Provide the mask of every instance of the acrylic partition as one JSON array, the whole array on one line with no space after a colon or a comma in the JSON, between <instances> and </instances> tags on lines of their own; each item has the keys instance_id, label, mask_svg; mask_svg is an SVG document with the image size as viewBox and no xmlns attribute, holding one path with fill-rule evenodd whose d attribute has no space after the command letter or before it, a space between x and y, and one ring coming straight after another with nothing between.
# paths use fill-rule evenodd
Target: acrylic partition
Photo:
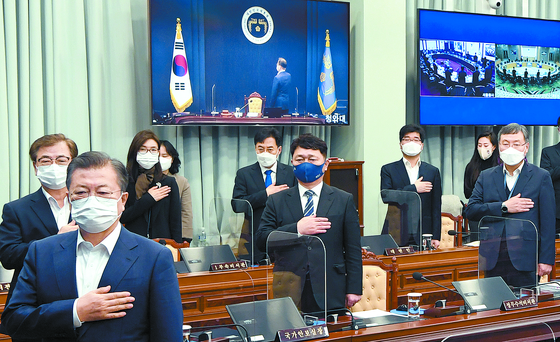
<instances>
[{"instance_id":1,"label":"acrylic partition","mask_svg":"<svg viewBox=\"0 0 560 342\"><path fill-rule=\"evenodd\" d=\"M396 190L381 190L378 204L380 213L386 212L384 221L379 223L383 226L382 234L390 234L399 246L405 246L414 245L417 249L415 250L420 250L418 246L422 245L422 214L420 197L416 192ZM379 214L380 219L383 219L383 214Z\"/></svg>"},{"instance_id":2,"label":"acrylic partition","mask_svg":"<svg viewBox=\"0 0 560 342\"><path fill-rule=\"evenodd\" d=\"M267 253L273 264L272 279L267 283L272 284L268 294L268 298L291 297L297 308L302 312L307 324L320 324L326 322L327 299L326 294L326 252L325 247L321 239L315 236L305 235L298 236L298 234L281 231L272 231L268 237L267 242Z\"/></svg>"},{"instance_id":3,"label":"acrylic partition","mask_svg":"<svg viewBox=\"0 0 560 342\"><path fill-rule=\"evenodd\" d=\"M538 233L535 224L528 220L524 220L492 216L484 216L479 223L480 240L479 253L479 278L485 278L501 276L510 287L515 290L519 288L534 288L538 281L537 277L538 263Z\"/></svg>"},{"instance_id":4,"label":"acrylic partition","mask_svg":"<svg viewBox=\"0 0 560 342\"><path fill-rule=\"evenodd\" d=\"M241 260L248 260L252 266L255 264L254 256L253 233L253 224L252 220L253 214L253 209L249 202L245 200L216 197L211 200L208 208L208 217L204 229L204 234L199 233L195 246L216 245L229 245L237 258Z\"/></svg>"}]
</instances>

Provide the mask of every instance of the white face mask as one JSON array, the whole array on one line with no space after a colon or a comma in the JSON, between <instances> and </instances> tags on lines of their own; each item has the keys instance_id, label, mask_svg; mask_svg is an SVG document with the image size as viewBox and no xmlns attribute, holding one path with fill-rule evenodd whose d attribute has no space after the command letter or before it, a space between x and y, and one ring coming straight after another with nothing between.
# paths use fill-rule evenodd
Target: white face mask
<instances>
[{"instance_id":1,"label":"white face mask","mask_svg":"<svg viewBox=\"0 0 560 342\"><path fill-rule=\"evenodd\" d=\"M490 158L492 154L493 151L489 148L480 147L479 149L478 147L478 152L481 159L486 160Z\"/></svg>"},{"instance_id":2,"label":"white face mask","mask_svg":"<svg viewBox=\"0 0 560 342\"><path fill-rule=\"evenodd\" d=\"M71 202L71 214L72 218L80 228L89 233L99 233L108 229L120 216L117 205L122 195L117 199L110 199L93 196Z\"/></svg>"},{"instance_id":3,"label":"white face mask","mask_svg":"<svg viewBox=\"0 0 560 342\"><path fill-rule=\"evenodd\" d=\"M422 146L421 145L414 142L409 142L402 145L402 152L408 156L415 156L419 154L422 150Z\"/></svg>"},{"instance_id":4,"label":"white face mask","mask_svg":"<svg viewBox=\"0 0 560 342\"><path fill-rule=\"evenodd\" d=\"M267 152L263 152L261 153L257 153L257 160L262 167L267 168L271 167L277 160L277 155L272 154Z\"/></svg>"},{"instance_id":5,"label":"white face mask","mask_svg":"<svg viewBox=\"0 0 560 342\"><path fill-rule=\"evenodd\" d=\"M144 153L146 154L137 153L137 155L136 159L139 165L143 168L147 170L151 169L153 166L159 162L159 154L153 154L150 152Z\"/></svg>"},{"instance_id":6,"label":"white face mask","mask_svg":"<svg viewBox=\"0 0 560 342\"><path fill-rule=\"evenodd\" d=\"M511 166L517 165L518 164L524 159L525 155L525 153L516 149L512 147L510 147L504 151L500 151L500 157L505 164Z\"/></svg>"},{"instance_id":7,"label":"white face mask","mask_svg":"<svg viewBox=\"0 0 560 342\"><path fill-rule=\"evenodd\" d=\"M166 171L169 170L172 164L172 158L168 158L160 157L160 159L159 161L162 168L162 171Z\"/></svg>"},{"instance_id":8,"label":"white face mask","mask_svg":"<svg viewBox=\"0 0 560 342\"><path fill-rule=\"evenodd\" d=\"M58 190L66 187L66 183L67 169L68 165L58 165L55 163L47 166L37 166L37 176L41 184L47 188L54 190Z\"/></svg>"}]
</instances>

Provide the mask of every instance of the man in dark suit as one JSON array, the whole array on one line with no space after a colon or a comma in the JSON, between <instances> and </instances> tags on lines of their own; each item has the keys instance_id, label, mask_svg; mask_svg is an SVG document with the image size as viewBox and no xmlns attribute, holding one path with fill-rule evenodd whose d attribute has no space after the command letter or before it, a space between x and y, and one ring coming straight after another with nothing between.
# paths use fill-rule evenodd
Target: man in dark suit
<instances>
[{"instance_id":1,"label":"man in dark suit","mask_svg":"<svg viewBox=\"0 0 560 342\"><path fill-rule=\"evenodd\" d=\"M323 183L324 173L328 167L326 142L310 134L304 134L294 140L290 148L295 174L298 180L298 186L273 195L268 199L257 234L257 242L262 249L266 248L267 240L270 234L276 231L290 233L294 236L315 236L323 242L326 255L326 262L315 262L314 255L323 253L323 248L311 244L305 248L300 248L298 255L288 254L282 257L286 259L282 266L275 262L274 271L289 271L296 274L301 281L301 309L305 312L312 312L325 309L325 273L326 275L326 301L328 309L336 309L353 306L360 299L362 292L362 270L359 223L358 216L351 194L330 186Z\"/></svg>"},{"instance_id":2,"label":"man in dark suit","mask_svg":"<svg viewBox=\"0 0 560 342\"><path fill-rule=\"evenodd\" d=\"M127 184L127 174L124 165L101 152L87 152L73 159L68 168L67 184L72 205L72 216L79 227L78 231L46 238L31 244L11 300L2 316L2 323L11 336L23 338L41 338L45 341L182 341L183 315L178 283L171 253L168 249L150 240L127 231L119 222L119 216L123 212L128 193L124 192Z\"/></svg>"},{"instance_id":3,"label":"man in dark suit","mask_svg":"<svg viewBox=\"0 0 560 342\"><path fill-rule=\"evenodd\" d=\"M287 65L287 61L283 58L279 58L276 66L277 74L274 78L273 81L271 99L270 107L274 108L277 107L284 109L289 109L289 92L291 88L291 75L286 71Z\"/></svg>"},{"instance_id":4,"label":"man in dark suit","mask_svg":"<svg viewBox=\"0 0 560 342\"><path fill-rule=\"evenodd\" d=\"M75 142L61 134L51 134L37 139L30 147L29 155L34 167L35 172L42 186L38 191L4 205L0 227L0 260L4 268L13 269L14 273L7 299L8 304L23 264L26 253L31 242L42 239L49 236L76 230L75 222L70 222L70 209L67 198L66 177L66 169L71 160L77 156L78 152Z\"/></svg>"},{"instance_id":5,"label":"man in dark suit","mask_svg":"<svg viewBox=\"0 0 560 342\"><path fill-rule=\"evenodd\" d=\"M278 192L295 186L297 182L291 167L281 163L277 160L282 150L282 137L277 129L272 127L265 127L255 134L254 140L257 162L251 165L242 168L237 171L233 192L233 198L239 200L244 200L249 202L251 206L251 211L240 201L233 201L233 207L235 212L245 212L249 225L249 229L248 236L246 236L249 259L251 259L251 247L254 233L257 229L261 220L261 216L266 204L268 196ZM254 254L253 262L257 263L266 257L264 251L253 244Z\"/></svg>"},{"instance_id":6,"label":"man in dark suit","mask_svg":"<svg viewBox=\"0 0 560 342\"><path fill-rule=\"evenodd\" d=\"M425 136L425 130L417 124L410 124L402 127L399 132L400 146L403 158L395 162L383 166L381 170L381 190L398 190L418 193L421 202L422 234L432 234L432 245L434 249L438 247L441 234L441 197L442 193L440 172L437 168L419 159L423 148L423 143ZM416 232L416 227L403 224L400 228L400 238L397 242L401 246L421 243L420 238ZM418 204L407 203L411 212ZM382 232L387 235L389 227L385 225Z\"/></svg>"},{"instance_id":7,"label":"man in dark suit","mask_svg":"<svg viewBox=\"0 0 560 342\"><path fill-rule=\"evenodd\" d=\"M558 144L544 148L542 151L540 163L540 167L546 170L550 173L552 179L554 190L556 206L556 234L560 234L560 142ZM560 134L560 116L557 121L557 128Z\"/></svg>"},{"instance_id":8,"label":"man in dark suit","mask_svg":"<svg viewBox=\"0 0 560 342\"><path fill-rule=\"evenodd\" d=\"M482 265L486 276L501 276L511 286L534 286L536 282L536 275L542 276L550 273L555 260L554 229L555 224L554 215L555 206L554 193L550 173L525 161L525 157L529 149L528 132L524 126L513 123L502 128L499 133L500 158L505 164L482 171L477 181L466 210L466 215L469 220L481 220L484 216L503 217L503 219L485 219L488 223L480 223L487 228L487 232L481 235L479 252L486 262ZM538 261L534 258L538 254Z\"/></svg>"}]
</instances>

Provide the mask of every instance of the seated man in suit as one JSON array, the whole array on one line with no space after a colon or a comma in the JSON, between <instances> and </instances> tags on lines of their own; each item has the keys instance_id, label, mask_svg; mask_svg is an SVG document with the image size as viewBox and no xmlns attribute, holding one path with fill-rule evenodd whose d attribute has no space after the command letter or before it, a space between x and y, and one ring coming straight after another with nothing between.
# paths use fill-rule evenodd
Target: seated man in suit
<instances>
[{"instance_id":1,"label":"seated man in suit","mask_svg":"<svg viewBox=\"0 0 560 342\"><path fill-rule=\"evenodd\" d=\"M555 208L554 191L550 175L547 171L526 162L525 157L529 149L528 129L524 126L513 123L502 128L498 134L500 157L504 164L482 171L479 176L465 212L469 220L480 220L483 216L505 217L494 224L489 225L487 236L481 236L479 251L480 255L485 257L485 276L502 276L507 284L514 286L534 286L536 282L536 275L542 276L550 273L555 260L555 241L554 237L555 223ZM506 218L522 220L517 223L522 223L531 220L532 224L522 224L522 231L516 222L507 222ZM535 257L538 252L538 266ZM534 232L533 223L538 231ZM514 234L518 238L510 239ZM535 249L538 238L538 250ZM490 223L497 221L491 219ZM521 247L519 241L523 243Z\"/></svg>"},{"instance_id":2,"label":"seated man in suit","mask_svg":"<svg viewBox=\"0 0 560 342\"><path fill-rule=\"evenodd\" d=\"M438 247L441 234L441 197L442 193L440 172L437 168L419 159L424 146L425 130L417 124L410 124L402 127L399 132L400 146L403 158L395 162L383 166L381 170L381 190L395 190L410 191L418 193L421 201L422 234L432 234L432 245L434 249ZM397 243L401 246L420 244L419 236L412 230L417 228L403 225L400 232L401 237ZM382 234L388 234L388 227L384 226Z\"/></svg>"},{"instance_id":3,"label":"seated man in suit","mask_svg":"<svg viewBox=\"0 0 560 342\"><path fill-rule=\"evenodd\" d=\"M276 66L277 74L274 78L273 81L270 107L274 108L277 107L284 109L289 109L289 92L291 88L291 75L286 71L287 65L287 61L283 58L279 58Z\"/></svg>"},{"instance_id":4,"label":"seated man in suit","mask_svg":"<svg viewBox=\"0 0 560 342\"><path fill-rule=\"evenodd\" d=\"M303 134L293 141L290 148L295 173L299 185L270 196L267 202L256 237L260 248L265 249L269 235L276 230L295 234L316 236L322 240L326 253L326 270L318 263L313 263L313 247L302 249L306 254L284 256L290 261L283 265L301 278L301 309L305 312L313 312L324 310L325 295L324 290L325 271L326 273L326 295L327 309L337 309L353 306L362 296L362 267L359 220L352 196L348 193L323 183L324 173L328 167L326 142L310 134ZM275 264L275 272L279 265Z\"/></svg>"},{"instance_id":5,"label":"seated man in suit","mask_svg":"<svg viewBox=\"0 0 560 342\"><path fill-rule=\"evenodd\" d=\"M233 199L245 200L250 203L252 211L252 218L248 209L244 207L240 201L233 201L235 212L245 212L248 222L252 222L253 230L255 233L260 223L262 213L265 207L268 196L286 189L293 187L297 184L292 168L282 163L277 160L282 150L282 138L279 131L275 128L271 127L264 127L255 134L254 140L257 162L251 165L242 168L237 171L233 192ZM254 256L253 261L257 263L265 258L265 252L254 245ZM247 247L249 253L251 253L250 249L253 239L248 235L246 239L249 243Z\"/></svg>"},{"instance_id":6,"label":"seated man in suit","mask_svg":"<svg viewBox=\"0 0 560 342\"><path fill-rule=\"evenodd\" d=\"M52 134L41 137L34 141L29 150L29 155L34 167L35 173L41 184L41 188L33 193L4 205L0 227L0 261L5 269L15 269L6 301L8 305L29 246L31 242L53 235L75 230L78 228L74 221L70 221L70 207L67 199L66 172L68 165L78 154L78 150L74 141L67 138L62 134Z\"/></svg>"},{"instance_id":7,"label":"seated man in suit","mask_svg":"<svg viewBox=\"0 0 560 342\"><path fill-rule=\"evenodd\" d=\"M57 235L33 242L30 246L11 300L2 315L2 322L10 336L20 338L41 338L46 341L182 341L183 315L178 283L171 252L164 246L128 231L119 223L128 195L125 191L128 179L126 170L123 164L101 152L86 152L73 160L68 167L67 185L71 204L71 215L79 227L78 231Z\"/></svg>"},{"instance_id":8,"label":"seated man in suit","mask_svg":"<svg viewBox=\"0 0 560 342\"><path fill-rule=\"evenodd\" d=\"M540 163L540 167L546 170L550 173L552 179L554 190L556 206L556 221L555 230L556 234L560 234L560 142L558 144L551 146L543 148ZM557 121L557 129L560 134L560 115Z\"/></svg>"}]
</instances>

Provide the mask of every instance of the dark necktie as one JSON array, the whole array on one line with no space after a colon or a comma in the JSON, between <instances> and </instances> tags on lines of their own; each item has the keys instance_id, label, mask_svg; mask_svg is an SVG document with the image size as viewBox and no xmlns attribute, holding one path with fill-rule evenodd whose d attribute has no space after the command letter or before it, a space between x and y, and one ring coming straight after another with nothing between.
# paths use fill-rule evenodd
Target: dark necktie
<instances>
[{"instance_id":1,"label":"dark necktie","mask_svg":"<svg viewBox=\"0 0 560 342\"><path fill-rule=\"evenodd\" d=\"M315 194L312 190L307 190L304 194L307 196L307 200L304 211L304 216L310 216L314 214L313 195Z\"/></svg>"},{"instance_id":2,"label":"dark necktie","mask_svg":"<svg viewBox=\"0 0 560 342\"><path fill-rule=\"evenodd\" d=\"M266 176L265 181L265 186L266 188L272 185L272 178L271 176L272 170L266 170L265 173Z\"/></svg>"}]
</instances>

